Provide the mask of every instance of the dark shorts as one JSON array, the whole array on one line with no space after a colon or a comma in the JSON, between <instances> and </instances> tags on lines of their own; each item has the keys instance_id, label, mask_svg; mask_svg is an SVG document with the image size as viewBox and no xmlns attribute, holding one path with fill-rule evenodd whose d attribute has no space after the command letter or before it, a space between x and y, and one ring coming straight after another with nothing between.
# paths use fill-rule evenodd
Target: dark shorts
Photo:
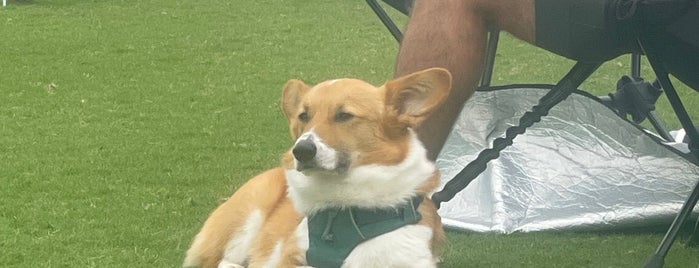
<instances>
[{"instance_id":1,"label":"dark shorts","mask_svg":"<svg viewBox=\"0 0 699 268\"><path fill-rule=\"evenodd\" d=\"M696 71L699 66L699 0L656 0L636 1L639 6L632 7L627 5L635 1L625 0L535 0L536 34L536 45L557 54L579 61L606 61L623 54L641 51L638 44L638 37L644 40L644 49L654 52L669 72L699 92L699 76Z\"/></svg>"},{"instance_id":2,"label":"dark shorts","mask_svg":"<svg viewBox=\"0 0 699 268\"><path fill-rule=\"evenodd\" d=\"M536 45L550 51L568 58L580 61L605 61L626 53L637 51L637 46L631 34L630 25L626 25L623 21L610 21L610 18L617 18L616 14L609 14L610 6L620 1L616 0L535 0L535 7Z\"/></svg>"}]
</instances>

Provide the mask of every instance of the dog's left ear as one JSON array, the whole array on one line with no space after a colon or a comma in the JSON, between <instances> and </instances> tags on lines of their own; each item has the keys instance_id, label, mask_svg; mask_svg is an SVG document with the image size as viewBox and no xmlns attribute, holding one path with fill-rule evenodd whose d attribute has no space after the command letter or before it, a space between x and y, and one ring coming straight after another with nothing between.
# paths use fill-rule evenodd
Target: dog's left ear
<instances>
[{"instance_id":1,"label":"dog's left ear","mask_svg":"<svg viewBox=\"0 0 699 268\"><path fill-rule=\"evenodd\" d=\"M282 100L282 108L285 114L289 120L297 116L298 111L301 100L305 94L309 91L310 87L300 80L296 79L290 79L285 85L283 89Z\"/></svg>"},{"instance_id":2,"label":"dog's left ear","mask_svg":"<svg viewBox=\"0 0 699 268\"><path fill-rule=\"evenodd\" d=\"M397 123L413 128L417 126L439 105L445 100L451 89L452 77L448 70L441 68L431 68L391 80L384 85L386 92L386 104L387 116L395 119Z\"/></svg>"},{"instance_id":3,"label":"dog's left ear","mask_svg":"<svg viewBox=\"0 0 699 268\"><path fill-rule=\"evenodd\" d=\"M301 80L291 79L284 85L281 104L283 111L289 122L290 131L292 138L297 139L302 130L302 126L298 120L296 120L301 110L301 101L311 88Z\"/></svg>"}]
</instances>

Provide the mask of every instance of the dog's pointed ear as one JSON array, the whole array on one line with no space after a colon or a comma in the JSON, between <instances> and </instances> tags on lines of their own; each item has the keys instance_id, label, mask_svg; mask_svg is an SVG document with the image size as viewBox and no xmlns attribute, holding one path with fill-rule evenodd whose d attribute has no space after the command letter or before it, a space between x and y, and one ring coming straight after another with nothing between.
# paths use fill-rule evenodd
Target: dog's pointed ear
<instances>
[{"instance_id":1,"label":"dog's pointed ear","mask_svg":"<svg viewBox=\"0 0 699 268\"><path fill-rule=\"evenodd\" d=\"M386 102L387 116L392 117L396 123L412 128L416 127L439 105L446 99L451 89L452 77L448 70L441 68L431 68L391 80L384 85L386 92Z\"/></svg>"},{"instance_id":2,"label":"dog's pointed ear","mask_svg":"<svg viewBox=\"0 0 699 268\"><path fill-rule=\"evenodd\" d=\"M309 91L310 87L300 80L296 79L290 79L285 85L283 89L282 100L282 108L287 118L291 121L295 117L296 117L299 110L299 106L302 99L305 94Z\"/></svg>"}]
</instances>

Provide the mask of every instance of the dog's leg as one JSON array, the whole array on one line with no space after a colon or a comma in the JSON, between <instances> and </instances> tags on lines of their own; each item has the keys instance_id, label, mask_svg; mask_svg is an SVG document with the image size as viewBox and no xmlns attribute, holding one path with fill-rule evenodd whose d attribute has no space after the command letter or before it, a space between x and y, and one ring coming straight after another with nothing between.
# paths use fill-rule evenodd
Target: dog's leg
<instances>
[{"instance_id":1,"label":"dog's leg","mask_svg":"<svg viewBox=\"0 0 699 268\"><path fill-rule=\"evenodd\" d=\"M267 219L280 201L286 197L286 186L284 173L282 169L272 169L257 176L248 181L225 202L218 207L209 217L189 249L183 265L187 267L217 267L221 265L246 265L251 254L252 247Z\"/></svg>"},{"instance_id":2,"label":"dog's leg","mask_svg":"<svg viewBox=\"0 0 699 268\"><path fill-rule=\"evenodd\" d=\"M222 260L218 267L220 268L225 267L244 267L240 264L244 264L249 257L251 248L255 238L258 234L263 225L265 218L260 210L253 210L248 217L244 225L240 230L229 242L226 247Z\"/></svg>"},{"instance_id":3,"label":"dog's leg","mask_svg":"<svg viewBox=\"0 0 699 268\"><path fill-rule=\"evenodd\" d=\"M305 264L305 250L298 246L303 243L297 235L297 229L303 218L296 211L290 199L284 198L278 205L266 220L253 246L249 267L292 267Z\"/></svg>"}]
</instances>

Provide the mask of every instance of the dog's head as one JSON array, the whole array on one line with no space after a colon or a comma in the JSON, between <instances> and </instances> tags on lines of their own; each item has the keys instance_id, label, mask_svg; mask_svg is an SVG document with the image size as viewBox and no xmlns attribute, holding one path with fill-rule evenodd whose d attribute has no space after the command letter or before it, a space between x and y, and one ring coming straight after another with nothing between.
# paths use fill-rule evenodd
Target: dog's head
<instances>
[{"instance_id":1,"label":"dog's head","mask_svg":"<svg viewBox=\"0 0 699 268\"><path fill-rule=\"evenodd\" d=\"M389 81L378 88L366 82L354 79L340 79L323 82L311 87L301 81L293 79L287 82L283 91L282 108L289 121L291 134L296 141L293 147L285 157L284 162L286 168L308 173L320 172L341 174L354 167L371 164L386 165L394 165L400 163L409 151L409 129L418 126L447 96L451 87L451 76L447 70L439 68L432 68Z\"/></svg>"}]
</instances>

